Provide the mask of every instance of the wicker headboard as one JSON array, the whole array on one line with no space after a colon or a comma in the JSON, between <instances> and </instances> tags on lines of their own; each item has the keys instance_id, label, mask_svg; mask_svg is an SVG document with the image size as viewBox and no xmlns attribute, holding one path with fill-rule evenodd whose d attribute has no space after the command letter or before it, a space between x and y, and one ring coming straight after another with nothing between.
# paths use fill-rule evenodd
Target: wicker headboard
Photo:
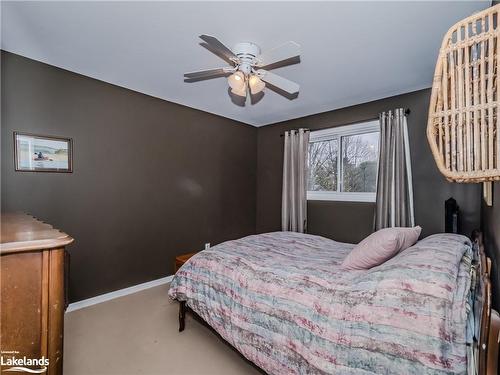
<instances>
[{"instance_id":1,"label":"wicker headboard","mask_svg":"<svg viewBox=\"0 0 500 375\"><path fill-rule=\"evenodd\" d=\"M478 261L476 265L477 272L476 275L477 279L473 310L478 316L475 320L479 319L479 331L475 336L475 350L477 361L477 373L481 375L498 375L498 357L500 333L500 316L492 307L491 297L492 298L490 274L491 274L491 260L486 256L483 238L481 231L474 231L472 235L474 246L478 256Z\"/></svg>"}]
</instances>

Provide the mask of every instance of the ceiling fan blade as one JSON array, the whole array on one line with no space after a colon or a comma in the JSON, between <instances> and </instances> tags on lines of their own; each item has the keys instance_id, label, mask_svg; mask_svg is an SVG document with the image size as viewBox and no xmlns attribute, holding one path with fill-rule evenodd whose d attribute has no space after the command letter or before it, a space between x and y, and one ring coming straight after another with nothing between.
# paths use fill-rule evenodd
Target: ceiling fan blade
<instances>
[{"instance_id":1,"label":"ceiling fan blade","mask_svg":"<svg viewBox=\"0 0 500 375\"><path fill-rule=\"evenodd\" d=\"M259 66L265 66L277 63L284 60L288 60L300 56L300 45L292 41L289 41L275 48L261 54L258 58Z\"/></svg>"},{"instance_id":2,"label":"ceiling fan blade","mask_svg":"<svg viewBox=\"0 0 500 375\"><path fill-rule=\"evenodd\" d=\"M203 40L211 47L222 55L228 59L233 60L237 60L238 58L232 51L216 38L213 36L203 34L203 35L198 36Z\"/></svg>"},{"instance_id":3,"label":"ceiling fan blade","mask_svg":"<svg viewBox=\"0 0 500 375\"><path fill-rule=\"evenodd\" d=\"M261 79L265 82L270 84L288 93L293 95L298 93L300 88L299 84L284 78L280 76L265 70L261 69L257 71L257 73Z\"/></svg>"},{"instance_id":4,"label":"ceiling fan blade","mask_svg":"<svg viewBox=\"0 0 500 375\"><path fill-rule=\"evenodd\" d=\"M223 68L219 68L200 71L185 73L184 76L187 79L195 79L215 77L227 74L232 72L232 68L225 67Z\"/></svg>"}]
</instances>

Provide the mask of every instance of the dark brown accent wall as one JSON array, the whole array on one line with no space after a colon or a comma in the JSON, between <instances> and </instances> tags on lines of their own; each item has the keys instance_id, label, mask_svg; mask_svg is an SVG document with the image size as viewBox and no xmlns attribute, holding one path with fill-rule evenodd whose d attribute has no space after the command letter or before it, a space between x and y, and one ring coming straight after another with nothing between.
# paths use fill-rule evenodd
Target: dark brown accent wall
<instances>
[{"instance_id":1,"label":"dark brown accent wall","mask_svg":"<svg viewBox=\"0 0 500 375\"><path fill-rule=\"evenodd\" d=\"M256 128L224 118L151 97L2 51L1 76L2 80L1 147L2 211L22 210L28 212L68 233L77 240L71 247L70 300L75 301L172 274L174 255L202 249L205 242L215 243L255 233L256 163ZM70 137L74 139L74 172L70 174L15 172L13 161L13 131Z\"/></svg>"},{"instance_id":2,"label":"dark brown accent wall","mask_svg":"<svg viewBox=\"0 0 500 375\"><path fill-rule=\"evenodd\" d=\"M439 173L432 158L425 135L430 90L424 90L258 128L151 97L2 51L2 114L1 145L2 211L22 210L33 214L70 234L77 240L71 247L70 300L74 301L172 274L174 255L201 249L205 242L216 243L254 233L280 230L283 131L306 126L314 130L376 118L379 112L398 107L410 108L412 112L408 118L414 179L416 220L423 227L424 235L444 231L444 201L452 195L462 208L463 232L468 233L480 224L480 185L449 184ZM71 137L74 141L74 170L73 174L14 172L12 131ZM372 231L374 204L367 203L310 201L308 205L309 232L347 242L358 242ZM483 223L490 223L498 252L498 221L490 218L499 212L483 210Z\"/></svg>"},{"instance_id":3,"label":"dark brown accent wall","mask_svg":"<svg viewBox=\"0 0 500 375\"><path fill-rule=\"evenodd\" d=\"M400 107L409 108L411 112L408 120L413 176L416 222L423 227L423 236L444 231L444 201L452 196L458 201L462 212L463 233L468 234L480 225L481 186L477 184L461 184L449 183L439 172L434 162L426 137L426 129L430 92L430 88L397 96L267 126L258 129L257 150L257 232L280 230L283 142L280 135L286 130L304 127L315 130L348 124L376 118L380 112ZM308 206L309 232L322 235L339 241L358 242L372 231L373 223L374 204L369 203L309 201Z\"/></svg>"},{"instance_id":4,"label":"dark brown accent wall","mask_svg":"<svg viewBox=\"0 0 500 375\"><path fill-rule=\"evenodd\" d=\"M500 308L500 268L499 270L500 260L500 182L495 182L493 185L493 206L489 207L483 201L482 206L482 228L485 238L485 246L487 253L492 258L492 278L491 276L493 287L493 305L498 311Z\"/></svg>"}]
</instances>

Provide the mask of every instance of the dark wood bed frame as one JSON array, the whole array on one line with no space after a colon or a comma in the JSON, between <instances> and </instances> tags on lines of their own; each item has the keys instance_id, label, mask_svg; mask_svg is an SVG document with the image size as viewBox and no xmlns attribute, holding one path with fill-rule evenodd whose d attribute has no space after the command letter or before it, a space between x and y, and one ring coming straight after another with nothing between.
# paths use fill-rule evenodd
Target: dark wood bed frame
<instances>
[{"instance_id":1,"label":"dark wood bed frame","mask_svg":"<svg viewBox=\"0 0 500 375\"><path fill-rule=\"evenodd\" d=\"M483 234L479 231L474 231L471 237L478 251L479 261L476 265L478 282L474 304L479 304L480 310L481 311L479 337L474 343L478 359L478 375L497 375L499 370L498 365L500 337L500 316L497 311L492 309L491 272L491 260L486 254L484 246Z\"/></svg>"},{"instance_id":2,"label":"dark wood bed frame","mask_svg":"<svg viewBox=\"0 0 500 375\"><path fill-rule=\"evenodd\" d=\"M479 256L479 261L473 265L477 271L476 276L478 280L475 297L473 311L480 311L480 327L479 338L475 338L474 343L477 361L478 375L497 375L499 370L498 365L500 341L500 315L496 311L492 309L491 300L492 296L491 287L491 259L486 256L482 233L477 230L473 232L471 237ZM198 320L211 328L199 315L187 306L186 301L180 301L179 310L179 333L185 329L186 312L189 311Z\"/></svg>"}]
</instances>

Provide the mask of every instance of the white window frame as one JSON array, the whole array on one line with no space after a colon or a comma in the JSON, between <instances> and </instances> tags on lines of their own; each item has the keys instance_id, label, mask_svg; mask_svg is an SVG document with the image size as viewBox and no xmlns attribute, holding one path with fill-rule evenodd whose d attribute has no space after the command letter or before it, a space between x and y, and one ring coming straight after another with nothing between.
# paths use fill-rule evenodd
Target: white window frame
<instances>
[{"instance_id":1,"label":"white window frame","mask_svg":"<svg viewBox=\"0 0 500 375\"><path fill-rule=\"evenodd\" d=\"M338 140L338 156L342 153L341 137L357 135L368 133L380 132L380 125L378 119L369 121L315 131L310 131L310 136L309 143L321 141L326 141L336 139ZM337 164L338 172L337 191L307 191L307 200L336 201L369 202L376 202L376 192L341 192L341 185L343 181L342 174L342 158L340 157ZM378 172L378 159L377 161L377 174Z\"/></svg>"}]
</instances>

